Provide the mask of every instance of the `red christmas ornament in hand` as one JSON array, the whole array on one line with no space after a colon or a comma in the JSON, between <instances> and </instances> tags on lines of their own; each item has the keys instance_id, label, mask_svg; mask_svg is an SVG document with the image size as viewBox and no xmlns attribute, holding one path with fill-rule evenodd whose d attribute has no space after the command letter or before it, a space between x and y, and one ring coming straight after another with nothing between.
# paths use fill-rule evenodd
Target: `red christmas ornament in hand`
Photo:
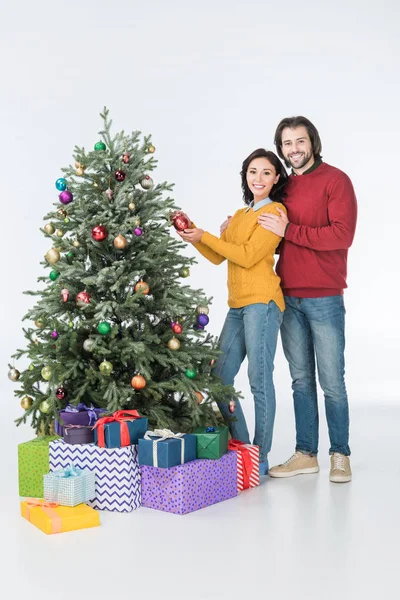
<instances>
[{"instance_id":1,"label":"red christmas ornament in hand","mask_svg":"<svg viewBox=\"0 0 400 600\"><path fill-rule=\"evenodd\" d=\"M105 227L101 225L95 226L92 230L91 234L93 239L98 242L103 241L107 238L108 234L108 233Z\"/></svg>"},{"instance_id":2,"label":"red christmas ornament in hand","mask_svg":"<svg viewBox=\"0 0 400 600\"><path fill-rule=\"evenodd\" d=\"M179 212L176 212L171 216L171 220L173 224L173 225L177 231L183 231L188 228L190 228L191 223L189 218L183 213Z\"/></svg>"}]
</instances>

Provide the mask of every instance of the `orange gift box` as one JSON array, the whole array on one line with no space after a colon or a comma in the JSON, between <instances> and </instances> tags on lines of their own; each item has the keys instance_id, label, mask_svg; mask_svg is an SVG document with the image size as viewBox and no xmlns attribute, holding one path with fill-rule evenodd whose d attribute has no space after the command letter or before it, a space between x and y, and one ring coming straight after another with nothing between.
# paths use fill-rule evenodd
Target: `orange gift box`
<instances>
[{"instance_id":1,"label":"orange gift box","mask_svg":"<svg viewBox=\"0 0 400 600\"><path fill-rule=\"evenodd\" d=\"M41 499L28 498L20 503L21 515L37 527L47 534L59 533L93 527L100 525L100 517L98 512L85 504L80 504L74 507L69 507L61 506L55 503L47 502Z\"/></svg>"}]
</instances>

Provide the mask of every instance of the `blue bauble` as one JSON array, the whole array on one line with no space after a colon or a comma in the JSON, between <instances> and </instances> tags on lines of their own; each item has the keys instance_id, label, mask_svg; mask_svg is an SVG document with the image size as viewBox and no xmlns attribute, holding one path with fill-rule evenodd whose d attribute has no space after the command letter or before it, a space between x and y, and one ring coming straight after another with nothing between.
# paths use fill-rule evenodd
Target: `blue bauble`
<instances>
[{"instance_id":1,"label":"blue bauble","mask_svg":"<svg viewBox=\"0 0 400 600\"><path fill-rule=\"evenodd\" d=\"M57 190L62 191L66 190L67 186L67 182L65 178L60 178L56 180L55 185L57 189Z\"/></svg>"}]
</instances>

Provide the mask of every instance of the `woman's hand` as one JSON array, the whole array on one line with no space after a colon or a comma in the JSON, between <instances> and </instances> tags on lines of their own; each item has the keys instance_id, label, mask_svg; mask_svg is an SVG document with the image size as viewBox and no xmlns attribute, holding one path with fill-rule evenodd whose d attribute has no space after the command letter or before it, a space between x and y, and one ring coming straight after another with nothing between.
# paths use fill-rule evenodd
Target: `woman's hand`
<instances>
[{"instance_id":1,"label":"woman's hand","mask_svg":"<svg viewBox=\"0 0 400 600\"><path fill-rule=\"evenodd\" d=\"M258 218L258 223L265 229L272 232L281 237L284 237L286 227L289 222L285 212L278 207L277 206L277 210L280 216L274 214L268 213L261 214Z\"/></svg>"},{"instance_id":2,"label":"woman's hand","mask_svg":"<svg viewBox=\"0 0 400 600\"><path fill-rule=\"evenodd\" d=\"M203 230L199 228L193 228L191 229L186 229L182 232L177 232L183 240L191 243L195 243L200 242L203 234L204 234L204 230Z\"/></svg>"},{"instance_id":3,"label":"woman's hand","mask_svg":"<svg viewBox=\"0 0 400 600\"><path fill-rule=\"evenodd\" d=\"M233 216L228 216L226 220L221 224L220 229L220 234L222 234L227 228L229 224L232 217Z\"/></svg>"}]
</instances>

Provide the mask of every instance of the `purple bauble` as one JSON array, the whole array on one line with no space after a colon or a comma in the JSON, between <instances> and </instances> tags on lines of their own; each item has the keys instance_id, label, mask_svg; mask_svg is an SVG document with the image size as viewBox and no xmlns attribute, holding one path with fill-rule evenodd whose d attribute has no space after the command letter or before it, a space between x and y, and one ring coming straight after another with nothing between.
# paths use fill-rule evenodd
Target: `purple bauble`
<instances>
[{"instance_id":1,"label":"purple bauble","mask_svg":"<svg viewBox=\"0 0 400 600\"><path fill-rule=\"evenodd\" d=\"M138 227L137 226L134 230L134 234L137 236L141 236L143 232L142 228Z\"/></svg>"},{"instance_id":2,"label":"purple bauble","mask_svg":"<svg viewBox=\"0 0 400 600\"><path fill-rule=\"evenodd\" d=\"M194 324L193 328L196 330L204 330L204 326L203 326L199 324Z\"/></svg>"},{"instance_id":3,"label":"purple bauble","mask_svg":"<svg viewBox=\"0 0 400 600\"><path fill-rule=\"evenodd\" d=\"M68 190L63 190L59 195L59 199L61 203L65 205L70 203L73 199L73 197L72 193Z\"/></svg>"},{"instance_id":4,"label":"purple bauble","mask_svg":"<svg viewBox=\"0 0 400 600\"><path fill-rule=\"evenodd\" d=\"M57 331L55 329L53 332L52 330L51 337L51 338L55 340L58 339L59 335Z\"/></svg>"},{"instance_id":5,"label":"purple bauble","mask_svg":"<svg viewBox=\"0 0 400 600\"><path fill-rule=\"evenodd\" d=\"M207 325L209 323L209 319L207 315L203 313L197 316L197 324L203 326L203 327Z\"/></svg>"}]
</instances>

